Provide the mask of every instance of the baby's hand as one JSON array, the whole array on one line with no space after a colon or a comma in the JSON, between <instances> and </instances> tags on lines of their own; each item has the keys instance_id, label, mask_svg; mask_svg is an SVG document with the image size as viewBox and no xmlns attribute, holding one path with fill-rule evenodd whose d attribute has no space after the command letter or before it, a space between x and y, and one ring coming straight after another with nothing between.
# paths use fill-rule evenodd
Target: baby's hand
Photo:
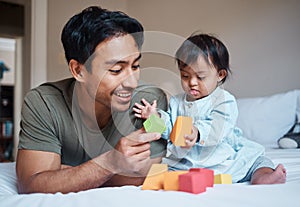
<instances>
[{"instance_id":1,"label":"baby's hand","mask_svg":"<svg viewBox=\"0 0 300 207\"><path fill-rule=\"evenodd\" d=\"M183 148L190 148L195 145L195 144L197 140L198 134L198 130L194 125L192 129L192 134L188 135L185 135L184 139L185 137L185 140L186 146L181 147Z\"/></svg>"},{"instance_id":2,"label":"baby's hand","mask_svg":"<svg viewBox=\"0 0 300 207\"><path fill-rule=\"evenodd\" d=\"M135 103L135 107L134 105L133 110L135 113L135 117L142 118L142 119L146 119L150 117L150 115L155 114L158 116L159 116L158 112L157 111L157 102L158 101L154 100L152 105L144 99L141 100L144 105L144 106L138 103Z\"/></svg>"}]
</instances>

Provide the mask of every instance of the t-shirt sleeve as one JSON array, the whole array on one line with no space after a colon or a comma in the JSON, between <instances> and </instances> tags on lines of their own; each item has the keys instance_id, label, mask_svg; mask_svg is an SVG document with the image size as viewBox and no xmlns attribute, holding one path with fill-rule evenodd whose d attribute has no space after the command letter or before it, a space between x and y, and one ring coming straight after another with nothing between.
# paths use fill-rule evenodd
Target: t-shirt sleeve
<instances>
[{"instance_id":1,"label":"t-shirt sleeve","mask_svg":"<svg viewBox=\"0 0 300 207\"><path fill-rule=\"evenodd\" d=\"M54 122L52 118L52 115L50 110L39 91L35 90L31 90L26 96L23 103L21 114L20 130L19 139L19 144L18 148L23 149L43 151L52 152L56 153L61 154L61 144L56 133L55 128Z\"/></svg>"}]
</instances>

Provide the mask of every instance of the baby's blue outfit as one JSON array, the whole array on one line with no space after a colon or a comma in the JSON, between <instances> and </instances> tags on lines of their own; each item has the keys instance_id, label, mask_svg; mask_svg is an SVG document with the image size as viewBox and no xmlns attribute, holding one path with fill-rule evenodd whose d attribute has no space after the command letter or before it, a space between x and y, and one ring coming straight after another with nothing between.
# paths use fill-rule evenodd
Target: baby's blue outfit
<instances>
[{"instance_id":1,"label":"baby's blue outfit","mask_svg":"<svg viewBox=\"0 0 300 207\"><path fill-rule=\"evenodd\" d=\"M168 150L167 155L162 162L169 165L170 170L187 170L191 168L208 168L214 170L215 174L223 173L232 175L232 181L236 182L244 178L256 159L264 154L264 147L261 145L243 137L241 130L235 126L238 115L238 110L235 97L225 90L218 87L209 95L193 102L186 101L186 94L180 94L170 98L169 108L168 112L159 111L161 118L165 121L167 128L162 137L169 140L168 145ZM197 127L200 134L200 140L191 149L186 149L174 146L169 139L170 134L173 127L178 116L187 116L192 117L194 126Z\"/></svg>"}]
</instances>

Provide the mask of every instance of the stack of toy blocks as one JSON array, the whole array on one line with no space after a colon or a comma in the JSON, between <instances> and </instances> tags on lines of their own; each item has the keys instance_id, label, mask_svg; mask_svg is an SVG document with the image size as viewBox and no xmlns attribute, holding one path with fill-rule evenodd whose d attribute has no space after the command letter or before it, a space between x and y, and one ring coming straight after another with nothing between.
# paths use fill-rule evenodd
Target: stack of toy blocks
<instances>
[{"instance_id":1,"label":"stack of toy blocks","mask_svg":"<svg viewBox=\"0 0 300 207\"><path fill-rule=\"evenodd\" d=\"M232 182L231 175L227 174L222 174L214 175L214 171L209 169L203 168L192 168L188 171L168 171L168 166L165 164L153 164L150 169L146 177L142 186L142 190L165 190L182 191L197 194L205 192L207 187L213 187L214 184L231 184ZM185 146L185 140L184 135L191 134L192 130L192 118L190 117L178 116L174 126L170 135L170 139L175 146ZM143 124L146 132L156 132L163 133L166 128L165 124L162 119L155 115L151 115Z\"/></svg>"},{"instance_id":2,"label":"stack of toy blocks","mask_svg":"<svg viewBox=\"0 0 300 207\"><path fill-rule=\"evenodd\" d=\"M232 182L231 175L227 174L222 174L214 175L214 171L209 169L203 168L192 168L188 171L168 171L168 166L165 164L153 164L150 169L148 174L142 186L142 190L157 190L176 191L180 191L187 192L195 194L199 194L200 193L205 192L207 187L212 187L216 184L231 184Z\"/></svg>"}]
</instances>

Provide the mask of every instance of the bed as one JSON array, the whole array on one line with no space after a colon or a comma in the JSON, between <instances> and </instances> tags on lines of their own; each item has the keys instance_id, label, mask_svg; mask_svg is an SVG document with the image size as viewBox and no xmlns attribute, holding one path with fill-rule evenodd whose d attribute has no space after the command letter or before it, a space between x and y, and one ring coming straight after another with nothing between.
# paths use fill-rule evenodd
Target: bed
<instances>
[{"instance_id":1,"label":"bed","mask_svg":"<svg viewBox=\"0 0 300 207\"><path fill-rule=\"evenodd\" d=\"M62 206L66 207L71 206L128 206L132 207L139 206L147 206L151 207L158 206L225 206L271 206L275 207L290 206L299 206L297 197L300 192L300 149L279 149L276 141L287 132L293 125L297 116L300 118L300 89L287 92L266 97L249 98L239 99L238 104L240 115L238 121L238 125L244 132L245 136L264 145L266 149L266 155L272 159L275 164L283 163L287 171L287 181L285 184L267 185L249 185L249 183L243 183L228 185L215 185L211 188L207 188L206 192L198 194L194 194L175 191L160 191L141 190L141 187L131 186L99 188L75 193L61 194L63 193L49 194L40 194L18 195L16 185L15 163L0 163L0 207L18 206L43 207Z\"/></svg>"}]
</instances>

